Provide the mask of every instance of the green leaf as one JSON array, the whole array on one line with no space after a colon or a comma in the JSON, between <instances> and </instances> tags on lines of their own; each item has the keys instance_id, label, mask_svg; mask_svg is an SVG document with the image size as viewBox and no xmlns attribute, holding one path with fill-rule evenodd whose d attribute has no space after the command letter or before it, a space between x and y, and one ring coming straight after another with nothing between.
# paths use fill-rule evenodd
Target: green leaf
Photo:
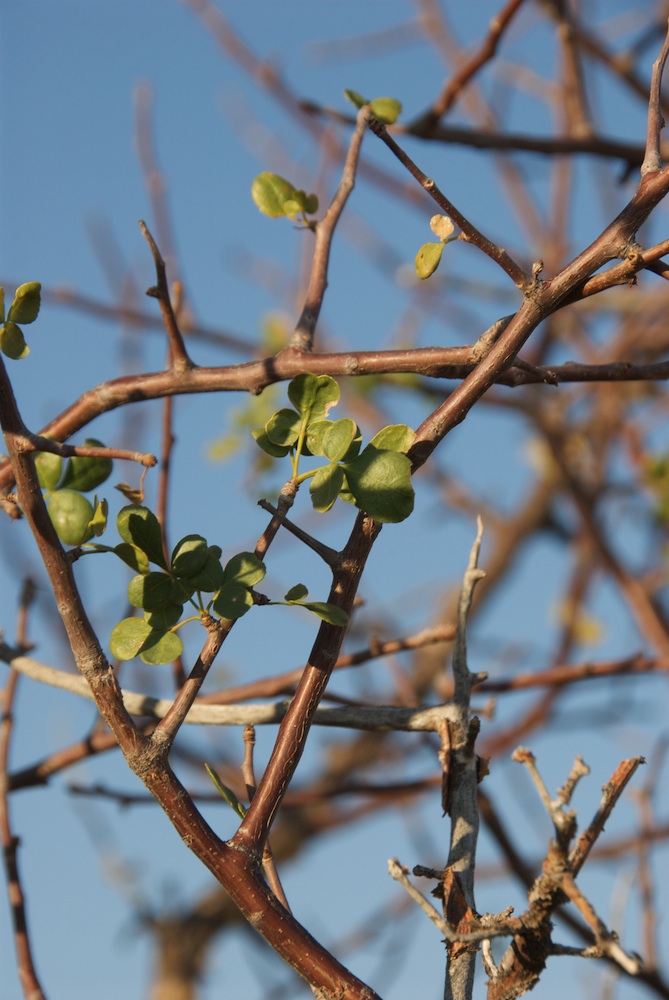
<instances>
[{"instance_id":1,"label":"green leaf","mask_svg":"<svg viewBox=\"0 0 669 1000\"><path fill-rule=\"evenodd\" d=\"M328 465L317 470L310 482L309 488L312 504L315 510L322 513L328 511L334 504L344 483L344 471L340 465Z\"/></svg>"},{"instance_id":2,"label":"green leaf","mask_svg":"<svg viewBox=\"0 0 669 1000\"><path fill-rule=\"evenodd\" d=\"M284 600L288 602L298 602L303 600L308 594L308 590L306 586L300 583L291 588L285 595Z\"/></svg>"},{"instance_id":3,"label":"green leaf","mask_svg":"<svg viewBox=\"0 0 669 1000\"><path fill-rule=\"evenodd\" d=\"M213 592L219 589L223 582L223 569L220 562L221 550L219 546L209 546L209 552L204 566L195 574L188 577L187 582L195 591L202 592Z\"/></svg>"},{"instance_id":4,"label":"green leaf","mask_svg":"<svg viewBox=\"0 0 669 1000\"><path fill-rule=\"evenodd\" d=\"M152 628L144 619L134 618L125 618L112 631L110 638L110 648L113 656L120 660L130 660L139 655L143 662L154 665L170 663L182 653L183 645L180 638L173 632Z\"/></svg>"},{"instance_id":5,"label":"green leaf","mask_svg":"<svg viewBox=\"0 0 669 1000\"><path fill-rule=\"evenodd\" d=\"M249 590L241 584L235 583L229 583L224 585L214 599L212 606L214 611L221 619L235 620L244 615L253 605L253 598Z\"/></svg>"},{"instance_id":6,"label":"green leaf","mask_svg":"<svg viewBox=\"0 0 669 1000\"><path fill-rule=\"evenodd\" d=\"M300 606L304 607L324 621L332 625L340 627L346 627L349 623L349 615L342 609L328 602L300 602Z\"/></svg>"},{"instance_id":7,"label":"green leaf","mask_svg":"<svg viewBox=\"0 0 669 1000\"><path fill-rule=\"evenodd\" d=\"M318 211L319 203L319 199L315 193L310 193L304 200L304 209L305 213L309 214L313 214Z\"/></svg>"},{"instance_id":8,"label":"green leaf","mask_svg":"<svg viewBox=\"0 0 669 1000\"><path fill-rule=\"evenodd\" d=\"M414 493L411 483L411 463L406 455L392 451L380 451L368 447L355 459L345 465L346 480L349 488L355 499L356 506L381 523L392 523L402 521L412 512L414 504Z\"/></svg>"},{"instance_id":9,"label":"green leaf","mask_svg":"<svg viewBox=\"0 0 669 1000\"><path fill-rule=\"evenodd\" d=\"M111 633L110 640L110 649L114 658L121 660L130 660L137 656L144 643L153 630L143 619L134 617L124 619L115 626Z\"/></svg>"},{"instance_id":10,"label":"green leaf","mask_svg":"<svg viewBox=\"0 0 669 1000\"><path fill-rule=\"evenodd\" d=\"M377 119L385 124L394 124L397 120L402 111L402 104L398 100L388 97L382 97L374 99L370 103L370 108L372 112Z\"/></svg>"},{"instance_id":11,"label":"green leaf","mask_svg":"<svg viewBox=\"0 0 669 1000\"><path fill-rule=\"evenodd\" d=\"M265 432L270 442L281 447L290 447L297 441L302 421L299 414L290 408L285 408L275 412L265 425Z\"/></svg>"},{"instance_id":12,"label":"green leaf","mask_svg":"<svg viewBox=\"0 0 669 1000\"><path fill-rule=\"evenodd\" d=\"M259 447L266 453L275 458L282 458L290 453L290 446L279 446L272 443L268 437L264 428L259 430L253 430L252 434Z\"/></svg>"},{"instance_id":13,"label":"green leaf","mask_svg":"<svg viewBox=\"0 0 669 1000\"><path fill-rule=\"evenodd\" d=\"M205 768L214 785L224 799L233 809L242 820L245 816L248 809L241 803L233 791L224 784L215 770L205 763Z\"/></svg>"},{"instance_id":14,"label":"green leaf","mask_svg":"<svg viewBox=\"0 0 669 1000\"><path fill-rule=\"evenodd\" d=\"M330 427L333 425L333 421L325 419L321 420L314 420L309 423L305 439L308 451L312 455L324 455L323 442L325 435Z\"/></svg>"},{"instance_id":15,"label":"green leaf","mask_svg":"<svg viewBox=\"0 0 669 1000\"><path fill-rule=\"evenodd\" d=\"M41 284L37 282L27 282L18 287L8 313L7 319L15 323L29 324L37 318L40 307L40 300Z\"/></svg>"},{"instance_id":16,"label":"green leaf","mask_svg":"<svg viewBox=\"0 0 669 1000\"><path fill-rule=\"evenodd\" d=\"M176 545L171 555L171 570L177 576L190 578L202 570L209 557L209 548L205 538L197 534L192 534L183 537Z\"/></svg>"},{"instance_id":17,"label":"green leaf","mask_svg":"<svg viewBox=\"0 0 669 1000\"><path fill-rule=\"evenodd\" d=\"M161 665L173 662L183 653L183 644L181 638L173 631L161 632L153 629L140 651L140 659L145 663L151 665Z\"/></svg>"},{"instance_id":18,"label":"green leaf","mask_svg":"<svg viewBox=\"0 0 669 1000\"><path fill-rule=\"evenodd\" d=\"M77 491L71 490L57 490L51 494L47 504L48 512L59 538L63 543L74 546L82 544L90 539L93 534L90 524L94 516L94 508L87 498Z\"/></svg>"},{"instance_id":19,"label":"green leaf","mask_svg":"<svg viewBox=\"0 0 669 1000\"><path fill-rule=\"evenodd\" d=\"M137 572L144 574L149 573L149 561L147 556L141 549L134 545L126 542L116 544L114 551L122 561Z\"/></svg>"},{"instance_id":20,"label":"green leaf","mask_svg":"<svg viewBox=\"0 0 669 1000\"><path fill-rule=\"evenodd\" d=\"M415 267L417 275L422 280L426 279L432 275L439 265L443 251L444 243L425 243L419 250L415 259Z\"/></svg>"},{"instance_id":21,"label":"green leaf","mask_svg":"<svg viewBox=\"0 0 669 1000\"><path fill-rule=\"evenodd\" d=\"M224 586L233 583L247 587L251 587L260 582L265 577L266 568L263 562L250 552L243 552L235 555L227 562L224 572Z\"/></svg>"},{"instance_id":22,"label":"green leaf","mask_svg":"<svg viewBox=\"0 0 669 1000\"><path fill-rule=\"evenodd\" d=\"M294 198L295 194L295 187L288 181L276 174L267 171L258 175L252 183L251 194L254 202L262 213L275 218L285 215L284 203Z\"/></svg>"},{"instance_id":23,"label":"green leaf","mask_svg":"<svg viewBox=\"0 0 669 1000\"><path fill-rule=\"evenodd\" d=\"M97 496L94 497L94 513L93 517L89 523L89 527L93 536L98 537L102 535L106 529L107 525L108 508L108 504L105 499L98 501Z\"/></svg>"},{"instance_id":24,"label":"green leaf","mask_svg":"<svg viewBox=\"0 0 669 1000\"><path fill-rule=\"evenodd\" d=\"M19 326L12 322L6 322L0 328L0 351L13 360L20 360L28 355L29 351L22 332Z\"/></svg>"},{"instance_id":25,"label":"green leaf","mask_svg":"<svg viewBox=\"0 0 669 1000\"><path fill-rule=\"evenodd\" d=\"M193 585L192 578L181 577L179 578L172 578L171 583L172 587L170 599L172 603L179 603L184 604L190 600L196 589Z\"/></svg>"},{"instance_id":26,"label":"green leaf","mask_svg":"<svg viewBox=\"0 0 669 1000\"><path fill-rule=\"evenodd\" d=\"M289 383L288 390L289 398L301 416L309 421L322 419L326 417L329 410L338 403L340 396L339 386L330 376L324 375L317 376L310 373L305 373L298 376Z\"/></svg>"},{"instance_id":27,"label":"green leaf","mask_svg":"<svg viewBox=\"0 0 669 1000\"><path fill-rule=\"evenodd\" d=\"M367 102L360 93L351 89L344 89L344 96L358 109L362 108Z\"/></svg>"},{"instance_id":28,"label":"green leaf","mask_svg":"<svg viewBox=\"0 0 669 1000\"><path fill-rule=\"evenodd\" d=\"M5 301L4 288L0 286L0 324L4 324L5 318Z\"/></svg>"},{"instance_id":29,"label":"green leaf","mask_svg":"<svg viewBox=\"0 0 669 1000\"><path fill-rule=\"evenodd\" d=\"M73 456L67 462L60 488L68 487L85 493L95 489L109 478L113 469L113 462L110 458L98 457L100 458ZM83 444L87 447L105 447L101 441L88 437Z\"/></svg>"},{"instance_id":30,"label":"green leaf","mask_svg":"<svg viewBox=\"0 0 669 1000\"><path fill-rule=\"evenodd\" d=\"M170 602L153 611L146 611L143 617L145 622L150 625L152 630L164 632L170 629L177 624L183 613L183 605Z\"/></svg>"},{"instance_id":31,"label":"green leaf","mask_svg":"<svg viewBox=\"0 0 669 1000\"><path fill-rule=\"evenodd\" d=\"M348 453L355 439L359 434L359 429L355 421L349 418L343 418L333 423L327 428L322 441L323 453L332 463L344 460Z\"/></svg>"},{"instance_id":32,"label":"green leaf","mask_svg":"<svg viewBox=\"0 0 669 1000\"><path fill-rule=\"evenodd\" d=\"M150 611L156 610L171 601L172 593L172 580L167 574L160 572L151 572L147 574L140 574L133 577L128 586L128 600L132 606Z\"/></svg>"},{"instance_id":33,"label":"green leaf","mask_svg":"<svg viewBox=\"0 0 669 1000\"><path fill-rule=\"evenodd\" d=\"M60 479L63 464L62 457L53 453L47 452L37 452L34 457L34 463L41 489L50 490L55 488Z\"/></svg>"},{"instance_id":34,"label":"green leaf","mask_svg":"<svg viewBox=\"0 0 669 1000\"><path fill-rule=\"evenodd\" d=\"M406 425L402 424L390 425L382 429L372 438L367 447L379 450L395 451L405 453L409 450L415 438L415 431Z\"/></svg>"},{"instance_id":35,"label":"green leaf","mask_svg":"<svg viewBox=\"0 0 669 1000\"><path fill-rule=\"evenodd\" d=\"M130 504L122 508L117 517L117 527L119 534L124 541L138 547L148 556L149 560L167 571L168 567L163 552L161 527L154 513L145 507Z\"/></svg>"},{"instance_id":36,"label":"green leaf","mask_svg":"<svg viewBox=\"0 0 669 1000\"><path fill-rule=\"evenodd\" d=\"M303 212L302 206L298 200L294 199L289 199L283 203L283 214L292 219L294 219Z\"/></svg>"}]
</instances>

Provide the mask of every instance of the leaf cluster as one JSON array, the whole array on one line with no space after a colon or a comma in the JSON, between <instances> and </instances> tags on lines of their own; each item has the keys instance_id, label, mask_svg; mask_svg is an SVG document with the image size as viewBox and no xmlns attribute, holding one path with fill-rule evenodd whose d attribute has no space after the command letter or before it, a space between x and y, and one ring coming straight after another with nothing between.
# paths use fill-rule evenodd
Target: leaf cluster
<instances>
[{"instance_id":1,"label":"leaf cluster","mask_svg":"<svg viewBox=\"0 0 669 1000\"><path fill-rule=\"evenodd\" d=\"M209 545L204 537L198 534L185 535L174 547L169 562L164 556L160 523L150 508L130 504L122 508L117 517L117 529L123 541L112 550L137 573L128 584L128 600L132 606L143 611L143 616L125 618L112 630L110 643L112 654L122 661L139 656L146 664L162 664L172 662L181 655L183 644L175 629L182 625L185 606L191 603L196 613L185 620L216 614L221 619L234 620L244 615L254 603L252 587L264 578L266 571L264 564L253 553L243 552L231 557L224 569L220 561L222 550L218 545Z\"/></svg>"},{"instance_id":2,"label":"leaf cluster","mask_svg":"<svg viewBox=\"0 0 669 1000\"><path fill-rule=\"evenodd\" d=\"M353 504L381 523L402 521L413 511L414 493L411 483L411 463L406 454L415 436L410 428L402 424L388 426L377 433L362 451L362 434L355 421L347 417L334 421L327 419L328 411L340 401L339 385L329 376L306 373L298 376L289 383L288 395L294 409L284 408L274 413L262 428L252 432L257 444L268 454L276 458L291 456L294 478L299 482L310 479L310 495L314 509L320 512L328 511L338 498ZM321 456L328 462L309 472L299 474L300 456Z\"/></svg>"},{"instance_id":3,"label":"leaf cluster","mask_svg":"<svg viewBox=\"0 0 669 1000\"><path fill-rule=\"evenodd\" d=\"M265 170L254 179L251 189L252 199L262 213L274 218L286 216L309 228L313 228L315 222L306 218L318 210L318 198L314 193L308 194L303 190L296 189L293 184L281 176Z\"/></svg>"},{"instance_id":4,"label":"leaf cluster","mask_svg":"<svg viewBox=\"0 0 669 1000\"><path fill-rule=\"evenodd\" d=\"M110 644L112 654L119 660L129 660L139 656L144 663L157 665L173 662L183 652L183 643L176 631L189 621L216 616L222 620L233 621L243 616L256 602L253 588L265 578L266 565L251 552L241 552L229 559L224 568L221 563L222 548L211 544L200 534L187 534L175 545L169 561L165 558L160 523L150 508L130 504L120 510L117 519L117 528L122 541L112 551L125 563L137 572L128 585L128 598L130 605L142 611L144 615L125 618L112 629ZM348 623L348 614L327 602L306 602L307 588L299 583L289 591L282 602L271 602L264 597L260 603L299 605L329 623L342 627ZM183 617L187 605L191 605L195 613Z\"/></svg>"},{"instance_id":5,"label":"leaf cluster","mask_svg":"<svg viewBox=\"0 0 669 1000\"><path fill-rule=\"evenodd\" d=\"M391 125L395 123L402 111L402 105L400 101L394 98L388 97L381 97L370 100L365 99L360 93L351 89L344 89L344 96L358 109L368 105L376 119L387 125Z\"/></svg>"},{"instance_id":6,"label":"leaf cluster","mask_svg":"<svg viewBox=\"0 0 669 1000\"><path fill-rule=\"evenodd\" d=\"M78 546L103 533L107 522L107 503L103 500L99 501L95 495L92 503L84 494L94 490L108 479L114 469L112 460L105 457L72 456L64 464L62 456L49 452L38 452L33 458L40 486L45 490L49 515L59 537L64 544ZM103 442L89 437L84 443L86 447L104 447Z\"/></svg>"},{"instance_id":7,"label":"leaf cluster","mask_svg":"<svg viewBox=\"0 0 669 1000\"><path fill-rule=\"evenodd\" d=\"M4 288L0 288L0 351L11 359L18 360L26 357L29 352L23 333L19 324L30 324L38 317L41 301L41 284L37 282L27 282L17 287L13 301L5 318L5 305Z\"/></svg>"},{"instance_id":8,"label":"leaf cluster","mask_svg":"<svg viewBox=\"0 0 669 1000\"><path fill-rule=\"evenodd\" d=\"M418 277L424 280L431 276L440 264L444 246L458 239L460 236L452 236L454 229L454 224L448 216L439 214L432 217L430 221L430 227L435 235L439 237L439 242L430 242L422 245L415 258L415 267Z\"/></svg>"}]
</instances>

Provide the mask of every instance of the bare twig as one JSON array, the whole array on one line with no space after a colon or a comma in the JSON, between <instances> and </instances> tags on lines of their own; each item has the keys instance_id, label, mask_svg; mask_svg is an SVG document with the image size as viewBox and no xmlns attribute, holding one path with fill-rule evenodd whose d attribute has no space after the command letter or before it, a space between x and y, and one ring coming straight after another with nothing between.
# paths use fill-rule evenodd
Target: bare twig
<instances>
[{"instance_id":1,"label":"bare twig","mask_svg":"<svg viewBox=\"0 0 669 1000\"><path fill-rule=\"evenodd\" d=\"M139 225L142 232L150 247L153 257L156 271L157 285L148 290L147 294L158 299L172 354L172 365L176 373L182 373L194 366L188 354L173 308L166 276L165 263L155 242L144 221L140 220Z\"/></svg>"},{"instance_id":2,"label":"bare twig","mask_svg":"<svg viewBox=\"0 0 669 1000\"><path fill-rule=\"evenodd\" d=\"M433 179L427 177L418 166L388 133L385 125L372 117L369 127L385 144L403 165L416 179L428 194L461 231L460 238L475 245L500 266L521 291L527 291L532 285L532 277L515 262L506 251L483 235L455 206L441 191Z\"/></svg>"},{"instance_id":3,"label":"bare twig","mask_svg":"<svg viewBox=\"0 0 669 1000\"><path fill-rule=\"evenodd\" d=\"M303 310L289 344L289 349L301 352L312 352L316 326L327 286L328 266L332 241L336 227L350 194L353 190L362 141L370 118L369 108L363 107L358 114L355 129L351 138L342 176L338 189L323 219L315 225L315 234L316 240L312 260L310 278Z\"/></svg>"},{"instance_id":4,"label":"bare twig","mask_svg":"<svg viewBox=\"0 0 669 1000\"><path fill-rule=\"evenodd\" d=\"M446 804L450 818L450 840L447 864L442 881L444 911L447 922L459 934L470 930L468 924L476 913L474 894L474 877L479 820L477 800L478 768L474 746L479 726L478 720L471 715L470 701L472 685L480 676L470 672L467 661L466 640L467 619L475 587L485 574L477 566L484 527L479 517L477 534L463 580L458 607L456 634L453 652L454 701L455 719L450 721L449 796ZM476 948L450 943L446 946L448 958L444 991L445 1000L469 1000L473 990Z\"/></svg>"},{"instance_id":5,"label":"bare twig","mask_svg":"<svg viewBox=\"0 0 669 1000\"><path fill-rule=\"evenodd\" d=\"M478 50L465 62L460 66L447 82L442 91L430 108L407 126L407 130L418 136L428 136L441 117L448 113L459 95L469 82L495 55L502 37L524 0L508 0L504 7L491 19L488 32Z\"/></svg>"},{"instance_id":6,"label":"bare twig","mask_svg":"<svg viewBox=\"0 0 669 1000\"><path fill-rule=\"evenodd\" d=\"M452 707L448 704L423 708L410 708L398 706L350 706L338 708L319 708L314 717L314 724L371 731L438 731L440 720L453 714ZM285 716L290 702L285 700L269 704L243 705L191 704L182 720L185 724L218 726L277 725ZM39 682L91 700L93 696L87 684L81 677L43 664L0 642L0 657L14 670ZM121 695L127 711L133 716L157 719L164 719L175 705L175 701L156 698L122 688ZM184 710L180 701L179 718Z\"/></svg>"},{"instance_id":7,"label":"bare twig","mask_svg":"<svg viewBox=\"0 0 669 1000\"><path fill-rule=\"evenodd\" d=\"M661 164L660 133L664 125L662 113L660 92L663 72L669 49L669 29L661 50L653 65L648 106L648 124L645 156L640 171L642 177L651 172L659 171Z\"/></svg>"},{"instance_id":8,"label":"bare twig","mask_svg":"<svg viewBox=\"0 0 669 1000\"><path fill-rule=\"evenodd\" d=\"M256 782L254 770L253 755L255 744L255 730L252 724L244 727L243 737L244 745L244 758L242 766L242 774L246 787L249 803L253 799L256 789ZM270 843L268 839L263 852L262 864L267 878L268 884L281 904L290 912L290 906L286 897L273 856Z\"/></svg>"},{"instance_id":9,"label":"bare twig","mask_svg":"<svg viewBox=\"0 0 669 1000\"><path fill-rule=\"evenodd\" d=\"M4 865L17 960L17 972L26 1000L45 1000L34 962L29 932L25 900L18 863L19 838L13 835L9 809L9 786L8 773L10 748L13 726L13 714L19 678L13 671L8 677L4 690L0 692L2 715L0 722L0 839L2 843ZM27 636L27 614L34 595L34 585L31 580L25 580L19 611L19 621L17 631L17 644L23 648L29 648Z\"/></svg>"}]
</instances>

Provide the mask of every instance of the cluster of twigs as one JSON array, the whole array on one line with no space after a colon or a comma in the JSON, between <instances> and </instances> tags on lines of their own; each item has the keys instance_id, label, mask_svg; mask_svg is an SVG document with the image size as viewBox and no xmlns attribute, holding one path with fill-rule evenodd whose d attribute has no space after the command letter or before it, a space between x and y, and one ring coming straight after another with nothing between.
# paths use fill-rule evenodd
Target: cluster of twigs
<instances>
[{"instance_id":1,"label":"cluster of twigs","mask_svg":"<svg viewBox=\"0 0 669 1000\"><path fill-rule=\"evenodd\" d=\"M205 369L194 362L197 326L182 323L181 291L169 288L164 257L174 257L169 227L155 240L145 223L141 226L155 263L156 283L148 292L159 304L169 349L164 370L114 379L85 393L38 433L25 426L5 368L0 360L0 416L9 458L0 464L0 485L6 512L24 517L37 542L79 673L73 676L33 659L23 623L13 645L0 643L0 657L12 667L4 693L4 720L0 738L0 767L5 777L0 802L0 820L15 923L19 972L27 997L43 996L31 957L8 804L10 791L42 782L88 755L118 748L190 849L213 874L237 909L321 998L374 998L378 994L354 975L294 917L280 886L268 851L271 832L274 860L291 852L281 845L282 815L290 815L292 781L314 724L372 732L409 731L438 734L443 806L452 823L448 857L442 870L416 869L416 874L437 876L443 917L414 890L398 862L390 870L420 902L447 941L446 997L462 1000L472 996L476 956L482 949L491 1000L508 1000L532 988L550 955L571 952L553 942L552 920L568 899L575 905L591 937L579 954L603 958L666 997L669 989L656 968L629 953L609 930L574 881L640 760L624 761L613 775L595 818L577 840L571 796L585 769L577 767L552 801L528 751L515 752L531 772L554 829L540 876L531 880L524 914L478 915L474 895L479 809L511 862L512 851L489 800L478 793L487 755L500 752L546 720L559 691L578 680L637 672L666 671L669 660L669 627L650 589L626 570L597 522L595 494L573 463L561 417L548 407L532 415L550 453L550 469L513 519L489 527L492 539L486 588L503 577L520 539L550 520L557 479L570 497L583 523L585 555L573 579L573 608L579 607L589 582L583 566L592 552L617 584L653 654L604 663L570 665L574 620L552 666L542 673L491 681L468 670L465 638L478 570L479 531L458 605L444 607L438 627L416 636L366 647L357 656L341 652L346 630L323 621L303 668L230 691L204 691L209 673L234 623L209 619L206 639L194 664L175 667L175 697L161 700L122 688L91 624L74 576L72 556L63 550L46 510L32 459L35 450L52 450L65 455L91 452L63 443L97 416L140 399L165 399L159 509L164 524L168 498L173 396L206 392L259 392L268 385L307 372L344 376L414 373L428 380L455 380L455 388L425 415L410 451L413 472L432 474L430 459L443 440L497 386L664 381L669 377L669 361L629 359L624 339L610 359L548 365L539 327L559 322L563 312L650 271L666 279L669 240L642 247L637 234L669 191L669 167L663 165L661 79L669 44L667 35L652 71L645 147L619 142L594 132L580 70L581 51L613 66L612 57L559 2L543 4L557 25L565 64L566 128L558 139L517 137L484 128L457 130L442 121L494 55L524 2L509 0L475 53L457 63L439 96L407 126L390 130L363 107L353 122L336 192L316 229L309 279L292 339L277 356ZM467 346L375 351L319 352L318 321L328 282L330 250L356 179L375 173L360 156L372 136L384 144L403 170L459 228L460 238L488 257L523 298L519 307ZM597 237L568 261L539 261L526 267L477 227L421 168L401 145L406 135L436 142L462 142L486 149L614 157L641 174L631 199ZM247 728L244 781L248 805L232 838L224 842L207 822L172 767L176 739L184 724L279 726L266 770L255 780L252 731ZM14 695L19 673L94 700L106 728L23 771L9 774L8 756ZM322 706L333 672L401 651L412 651L418 668L443 655L443 643L454 640L452 681L429 669L413 692L425 705ZM238 61L318 140L335 114L300 99L240 42L210 0L187 0L229 56ZM342 551L326 555L332 578L328 601L350 614L354 608L362 575L381 527L360 511ZM480 722L471 705L473 695L531 687L546 689L522 723L477 744ZM288 519L297 484L287 481L254 550L264 560L280 530L302 531ZM448 33L431 2L421 4L421 17L440 28L434 37L448 49ZM146 173L157 171L145 121L140 149ZM153 456L106 448L102 453L152 465ZM490 941L498 936L512 939L501 960L493 961ZM429 786L382 788L388 800ZM220 331L222 346L245 350L246 342ZM116 316L143 323L144 311L122 307ZM401 182L389 166L382 182L397 193ZM153 212L158 221L168 217L155 186ZM248 699L283 696L286 700L254 706ZM633 89L639 80L629 67L621 73ZM82 308L101 308L101 304L72 300ZM440 704L426 704L435 690Z\"/></svg>"}]
</instances>

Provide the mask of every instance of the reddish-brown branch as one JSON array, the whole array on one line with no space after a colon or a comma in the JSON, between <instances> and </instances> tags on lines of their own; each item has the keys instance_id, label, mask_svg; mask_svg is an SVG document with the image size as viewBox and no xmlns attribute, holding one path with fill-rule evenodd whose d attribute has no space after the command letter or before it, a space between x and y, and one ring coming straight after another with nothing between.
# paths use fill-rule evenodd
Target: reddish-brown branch
<instances>
[{"instance_id":1,"label":"reddish-brown branch","mask_svg":"<svg viewBox=\"0 0 669 1000\"><path fill-rule=\"evenodd\" d=\"M598 810L588 826L580 836L569 856L569 864L571 873L576 876L582 868L596 841L602 832L611 813L622 793L638 768L645 761L641 756L622 761L603 789L603 796Z\"/></svg>"},{"instance_id":2,"label":"reddish-brown branch","mask_svg":"<svg viewBox=\"0 0 669 1000\"><path fill-rule=\"evenodd\" d=\"M177 320L172 304L170 293L167 281L165 263L157 246L145 223L141 219L139 225L142 232L149 245L153 256L156 272L157 283L155 287L148 290L147 294L158 299L167 335L172 356L172 367L178 374L193 367L193 363L188 354Z\"/></svg>"},{"instance_id":3,"label":"reddish-brown branch","mask_svg":"<svg viewBox=\"0 0 669 1000\"><path fill-rule=\"evenodd\" d=\"M85 446L76 446L60 443L40 436L26 433L26 450L42 451L66 457L82 457L115 459L136 462L148 468L154 467L157 463L156 457L151 454L111 447Z\"/></svg>"},{"instance_id":4,"label":"reddish-brown branch","mask_svg":"<svg viewBox=\"0 0 669 1000\"><path fill-rule=\"evenodd\" d=\"M663 71L669 50L669 33L667 33L661 50L653 65L648 106L648 120L646 150L641 169L642 178L646 173L659 171L661 164L660 133L664 125L661 103L661 87Z\"/></svg>"},{"instance_id":5,"label":"reddish-brown branch","mask_svg":"<svg viewBox=\"0 0 669 1000\"><path fill-rule=\"evenodd\" d=\"M527 291L531 287L532 277L516 263L504 249L495 244L481 233L455 206L440 190L433 179L427 177L417 165L389 134L385 126L373 117L369 127L385 144L434 201L461 231L461 239L472 243L499 265L521 291Z\"/></svg>"},{"instance_id":6,"label":"reddish-brown branch","mask_svg":"<svg viewBox=\"0 0 669 1000\"><path fill-rule=\"evenodd\" d=\"M373 1000L377 995L349 972L279 905L262 878L255 853L241 853L236 846L224 845L204 820L167 763L162 746L157 746L137 728L124 707L120 690L88 619L73 577L71 564L63 550L46 510L31 456L24 449L25 430L3 362L0 357L0 422L16 480L19 502L38 544L78 668L88 682L100 711L112 730L128 764L157 800L186 844L221 882L246 918L287 963L311 983L319 984L324 997L335 997L345 990L352 1000ZM350 556L360 571L351 570L356 583L365 561L354 546ZM329 635L325 647L336 649L333 664L341 642L341 634ZM362 535L373 540L379 530L372 524ZM341 629L328 626L332 633L343 633ZM266 840L267 824L262 841Z\"/></svg>"},{"instance_id":7,"label":"reddish-brown branch","mask_svg":"<svg viewBox=\"0 0 669 1000\"><path fill-rule=\"evenodd\" d=\"M458 96L471 80L495 55L502 37L524 0L508 0L505 6L491 19L488 32L479 48L471 57L461 65L446 83L441 93L427 111L417 117L406 129L413 134L419 136L429 135L437 123L452 107Z\"/></svg>"},{"instance_id":8,"label":"reddish-brown branch","mask_svg":"<svg viewBox=\"0 0 669 1000\"><path fill-rule=\"evenodd\" d=\"M331 673L338 658L345 633L344 629L322 622L308 661L289 709L280 727L276 742L266 769L245 818L231 842L234 848L257 858L262 853L271 825L302 755L314 714L322 698ZM364 566L381 527L361 513L357 518L348 542L342 553L342 565L335 570L328 600L350 614Z\"/></svg>"},{"instance_id":9,"label":"reddish-brown branch","mask_svg":"<svg viewBox=\"0 0 669 1000\"><path fill-rule=\"evenodd\" d=\"M568 664L551 667L545 670L515 675L507 679L487 680L477 686L478 693L502 693L514 691L521 691L536 687L560 687L592 679L669 671L669 657L648 658L642 655L637 655L625 659L599 662L589 662L572 665Z\"/></svg>"},{"instance_id":10,"label":"reddish-brown branch","mask_svg":"<svg viewBox=\"0 0 669 1000\"><path fill-rule=\"evenodd\" d=\"M18 977L27 1000L44 1000L45 996L42 990L33 958L26 913L26 906L18 864L19 838L13 835L9 809L9 758L14 719L13 715L19 678L18 674L10 670L4 690L0 692L0 704L3 712L0 721L0 836L16 953ZM17 631L17 645L21 648L28 648L26 624L28 608L34 592L34 584L28 579L24 584Z\"/></svg>"},{"instance_id":11,"label":"reddish-brown branch","mask_svg":"<svg viewBox=\"0 0 669 1000\"><path fill-rule=\"evenodd\" d=\"M362 142L370 116L369 108L362 108L359 112L347 155L341 180L336 193L322 220L315 224L315 244L312 260L310 277L302 313L290 341L289 347L295 351L312 352L316 326L327 286L330 251L335 230L348 199L354 187L355 179Z\"/></svg>"}]
</instances>

